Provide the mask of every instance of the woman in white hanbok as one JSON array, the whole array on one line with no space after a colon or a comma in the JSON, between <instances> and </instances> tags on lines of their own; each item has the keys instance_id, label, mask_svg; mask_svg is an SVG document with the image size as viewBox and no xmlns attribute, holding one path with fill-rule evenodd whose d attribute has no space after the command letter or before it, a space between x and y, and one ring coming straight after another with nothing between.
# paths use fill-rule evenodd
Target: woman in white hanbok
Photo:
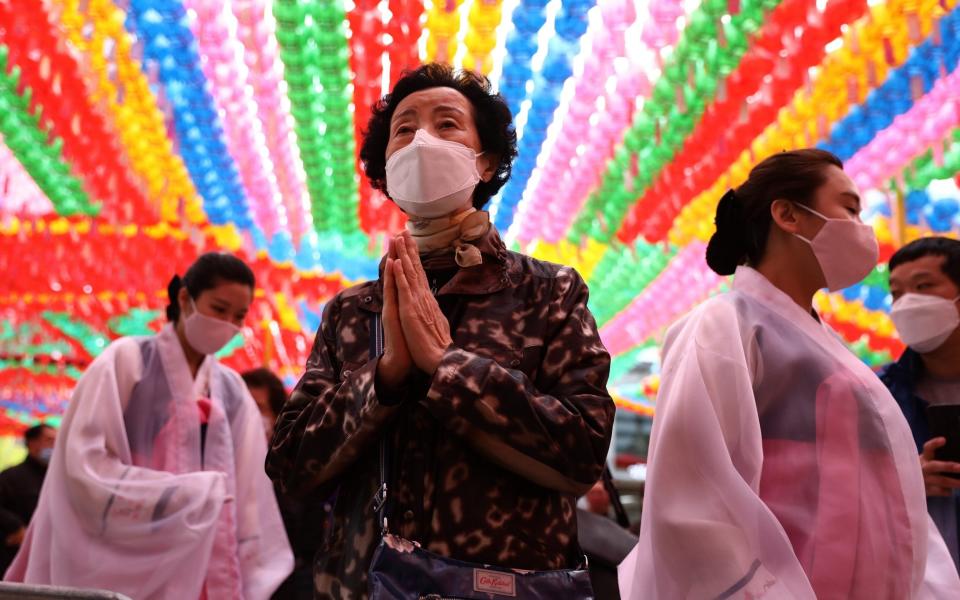
<instances>
[{"instance_id":1,"label":"woman in white hanbok","mask_svg":"<svg viewBox=\"0 0 960 600\"><path fill-rule=\"evenodd\" d=\"M859 282L877 264L878 246L871 227L860 222L860 198L837 157L818 149L779 153L761 162L741 187L726 194L717 208L717 230L707 250L708 266L721 275L735 274L732 292L708 300L670 330L665 340L662 379L651 441L639 544L620 567L621 596L626 599L724 599L728 598L902 600L921 598L960 598L960 582L941 537L927 516L922 476L909 428L892 397L870 368L857 359L812 308L813 295L821 288L837 290Z\"/></svg>"},{"instance_id":2,"label":"woman in white hanbok","mask_svg":"<svg viewBox=\"0 0 960 600\"><path fill-rule=\"evenodd\" d=\"M212 356L238 333L253 297L254 275L247 265L232 255L211 253L201 256L181 280L176 276L170 286L169 322L157 336L117 339L91 364L78 383L65 416L35 514L20 552L6 574L7 581L104 589L123 593L135 599L192 600L196 598L266 600L292 570L293 560L271 484L263 469L266 452L263 424L256 405L239 375Z\"/></svg>"}]
</instances>

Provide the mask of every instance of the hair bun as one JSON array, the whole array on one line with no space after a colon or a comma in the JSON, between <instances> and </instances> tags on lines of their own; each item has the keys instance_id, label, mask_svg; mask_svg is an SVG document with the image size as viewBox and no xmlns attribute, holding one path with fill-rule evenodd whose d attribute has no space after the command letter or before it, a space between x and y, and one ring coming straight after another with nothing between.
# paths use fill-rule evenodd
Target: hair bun
<instances>
[{"instance_id":1,"label":"hair bun","mask_svg":"<svg viewBox=\"0 0 960 600\"><path fill-rule=\"evenodd\" d=\"M715 219L716 230L709 242L706 253L706 262L711 269L718 274L724 276L733 274L742 262L747 253L745 241L744 218L743 212L734 190L730 189L724 195L718 204Z\"/></svg>"},{"instance_id":2,"label":"hair bun","mask_svg":"<svg viewBox=\"0 0 960 600\"><path fill-rule=\"evenodd\" d=\"M179 318L180 310L178 300L178 295L180 290L183 286L183 282L180 276L175 274L168 284L167 290L169 301L169 303L166 308L166 314L168 321L173 322Z\"/></svg>"}]
</instances>

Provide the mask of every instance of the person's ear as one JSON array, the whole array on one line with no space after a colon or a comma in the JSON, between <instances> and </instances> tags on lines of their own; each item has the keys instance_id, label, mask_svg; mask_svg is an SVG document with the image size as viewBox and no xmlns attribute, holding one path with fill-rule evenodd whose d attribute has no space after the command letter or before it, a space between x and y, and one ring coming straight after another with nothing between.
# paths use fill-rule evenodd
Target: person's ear
<instances>
[{"instance_id":1,"label":"person's ear","mask_svg":"<svg viewBox=\"0 0 960 600\"><path fill-rule=\"evenodd\" d=\"M500 154L486 153L478 157L478 167L484 167L479 169L481 178L485 183L491 181L497 171L500 164Z\"/></svg>"},{"instance_id":2,"label":"person's ear","mask_svg":"<svg viewBox=\"0 0 960 600\"><path fill-rule=\"evenodd\" d=\"M772 220L780 229L789 234L796 234L800 233L800 227L799 210L794 203L786 200L778 199L773 202L770 208Z\"/></svg>"},{"instance_id":3,"label":"person's ear","mask_svg":"<svg viewBox=\"0 0 960 600\"><path fill-rule=\"evenodd\" d=\"M189 293L186 286L182 286L178 293L178 302L180 309L180 314L183 315L186 313L186 309L191 305Z\"/></svg>"}]
</instances>

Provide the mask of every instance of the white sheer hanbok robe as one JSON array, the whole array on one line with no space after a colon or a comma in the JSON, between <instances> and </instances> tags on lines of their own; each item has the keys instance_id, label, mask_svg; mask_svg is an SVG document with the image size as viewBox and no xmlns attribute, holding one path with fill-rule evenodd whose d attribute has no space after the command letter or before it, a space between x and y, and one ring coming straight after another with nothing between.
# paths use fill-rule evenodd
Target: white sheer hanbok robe
<instances>
[{"instance_id":1,"label":"white sheer hanbok robe","mask_svg":"<svg viewBox=\"0 0 960 600\"><path fill-rule=\"evenodd\" d=\"M906 600L920 598L960 598L960 582L941 537L927 516L924 488L917 453L908 427L896 403L874 373L845 347L838 337L753 269L739 268L732 292L707 301L669 331L665 345L662 378L650 447L640 540L619 570L623 600L747 598L845 600Z\"/></svg>"},{"instance_id":2,"label":"white sheer hanbok robe","mask_svg":"<svg viewBox=\"0 0 960 600\"><path fill-rule=\"evenodd\" d=\"M8 581L105 589L120 592L136 599L195 600L203 593L211 600L229 599L266 600L292 570L293 560L271 484L264 471L266 448L262 421L255 403L238 374L207 356L194 381L173 327L169 325L157 337L117 339L89 367L78 384L64 418L36 512L19 553L5 576ZM198 398L210 398L210 410L202 452Z\"/></svg>"}]
</instances>

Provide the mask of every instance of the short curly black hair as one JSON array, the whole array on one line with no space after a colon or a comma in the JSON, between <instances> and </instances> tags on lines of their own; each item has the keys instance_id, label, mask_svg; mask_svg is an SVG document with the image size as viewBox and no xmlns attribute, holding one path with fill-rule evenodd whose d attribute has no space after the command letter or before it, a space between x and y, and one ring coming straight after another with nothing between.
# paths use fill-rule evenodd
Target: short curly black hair
<instances>
[{"instance_id":1,"label":"short curly black hair","mask_svg":"<svg viewBox=\"0 0 960 600\"><path fill-rule=\"evenodd\" d=\"M375 104L363 138L360 155L364 170L373 187L387 195L386 182L386 151L390 135L390 123L395 110L402 100L414 93L434 87L449 87L463 94L474 106L475 122L483 151L500 156L500 162L494 175L489 182L481 181L476 187L473 198L474 207L482 209L492 196L497 193L510 177L513 161L517 154L517 138L512 115L505 99L493 91L490 81L482 75L468 71L457 70L446 64L430 63L404 73L395 85L392 91Z\"/></svg>"}]
</instances>

